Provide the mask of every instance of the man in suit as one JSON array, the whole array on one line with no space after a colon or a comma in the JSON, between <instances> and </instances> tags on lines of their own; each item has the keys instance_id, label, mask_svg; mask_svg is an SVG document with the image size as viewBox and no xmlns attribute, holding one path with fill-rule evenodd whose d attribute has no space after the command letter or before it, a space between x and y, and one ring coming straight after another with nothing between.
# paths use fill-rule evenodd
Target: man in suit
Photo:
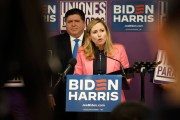
<instances>
[{"instance_id":1,"label":"man in suit","mask_svg":"<svg viewBox=\"0 0 180 120\"><path fill-rule=\"evenodd\" d=\"M55 46L56 50L51 50L55 53L52 54L56 54L61 63L61 69L57 72L62 74L68 65L68 61L72 58L77 56L73 56L73 52L75 44L74 38L75 39L79 39L78 45L81 46L84 38L85 19L85 15L83 11L76 8L75 9L71 9L67 11L65 15L66 29L66 33L55 36L50 39L53 43ZM76 120L77 118L77 113L73 112L65 112L65 100L66 96L65 87L65 82L60 82L53 91L53 93L49 95L50 105L53 111L54 115L54 120L60 120L58 119L64 120L71 119ZM58 79L58 75L54 76L53 74L53 79L55 82L53 83L56 83ZM73 74L74 70L74 68L73 68L66 74ZM66 117L61 117L64 116Z\"/></svg>"}]
</instances>

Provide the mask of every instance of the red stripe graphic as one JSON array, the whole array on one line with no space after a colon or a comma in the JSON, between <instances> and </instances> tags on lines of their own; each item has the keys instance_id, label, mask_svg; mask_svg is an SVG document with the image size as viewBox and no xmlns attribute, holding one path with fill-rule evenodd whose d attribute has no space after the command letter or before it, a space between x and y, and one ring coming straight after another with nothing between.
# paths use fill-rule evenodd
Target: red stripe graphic
<instances>
[{"instance_id":1,"label":"red stripe graphic","mask_svg":"<svg viewBox=\"0 0 180 120\"><path fill-rule=\"evenodd\" d=\"M144 5L143 4L141 5L137 5L135 6L136 10L135 9L135 14L143 14L145 9Z\"/></svg>"},{"instance_id":2,"label":"red stripe graphic","mask_svg":"<svg viewBox=\"0 0 180 120\"><path fill-rule=\"evenodd\" d=\"M96 88L95 90L100 91L106 90L106 87L98 87L100 88Z\"/></svg>"},{"instance_id":3,"label":"red stripe graphic","mask_svg":"<svg viewBox=\"0 0 180 120\"><path fill-rule=\"evenodd\" d=\"M95 80L96 82L96 86L95 90L100 91L106 90L107 83L106 85L107 80L105 79L98 79L100 80Z\"/></svg>"},{"instance_id":4,"label":"red stripe graphic","mask_svg":"<svg viewBox=\"0 0 180 120\"><path fill-rule=\"evenodd\" d=\"M98 87L106 87L106 83L100 83L95 85Z\"/></svg>"},{"instance_id":5,"label":"red stripe graphic","mask_svg":"<svg viewBox=\"0 0 180 120\"><path fill-rule=\"evenodd\" d=\"M103 82L106 82L106 79L99 79L101 80L96 80L97 83L101 82L99 83Z\"/></svg>"}]
</instances>

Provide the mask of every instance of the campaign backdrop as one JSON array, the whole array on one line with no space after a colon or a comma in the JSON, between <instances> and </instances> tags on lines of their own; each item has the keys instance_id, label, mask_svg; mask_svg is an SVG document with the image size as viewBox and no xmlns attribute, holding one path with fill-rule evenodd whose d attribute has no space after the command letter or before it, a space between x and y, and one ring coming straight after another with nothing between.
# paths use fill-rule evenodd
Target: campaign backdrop
<instances>
[{"instance_id":1,"label":"campaign backdrop","mask_svg":"<svg viewBox=\"0 0 180 120\"><path fill-rule=\"evenodd\" d=\"M156 2L148 1L124 1L126 2L120 1L112 1L112 30L115 31L119 32L134 31L149 31L154 30L149 28L147 27L155 23L155 18Z\"/></svg>"},{"instance_id":2,"label":"campaign backdrop","mask_svg":"<svg viewBox=\"0 0 180 120\"><path fill-rule=\"evenodd\" d=\"M65 21L65 13L70 9L74 8L78 8L84 11L85 15L86 26L87 25L88 25L91 20L98 17L102 19L106 22L107 18L106 20L107 14L106 16L107 10L107 1L79 1L60 1L60 29L61 31L66 30Z\"/></svg>"},{"instance_id":3,"label":"campaign backdrop","mask_svg":"<svg viewBox=\"0 0 180 120\"><path fill-rule=\"evenodd\" d=\"M65 32L66 28L65 21L65 13L70 9L74 8L78 8L84 11L85 15L86 26L87 25L88 25L91 20L98 17L105 21L106 24L107 20L107 1L79 1L73 0L75 1L59 0L46 0L48 1L44 1L42 6L43 6L44 19L47 24L49 29L48 30L50 36L53 35Z\"/></svg>"},{"instance_id":4,"label":"campaign backdrop","mask_svg":"<svg viewBox=\"0 0 180 120\"><path fill-rule=\"evenodd\" d=\"M156 23L161 23L165 19L166 11L166 4L164 1L160 2L157 0L81 0L83 1L77 0L44 0L42 7L43 7L44 19L47 24L49 37L62 33L63 30L65 30L64 15L67 10L71 8L75 8L76 7L81 9L85 12L86 16L87 24L89 23L91 19L98 17L102 18L107 24L110 30L113 42L117 42L118 43L123 44L126 50L130 64L130 66L133 66L135 62L141 62L139 61L150 62L156 60L158 48L156 45L156 38L154 38L154 30L157 25ZM132 78L132 82L130 84L130 90L125 90L126 101L133 101L131 100L139 101L141 96L141 79L139 74L135 72L134 78ZM145 84L144 94L146 103L152 105L154 102L154 95L157 93L156 86L153 82L153 75L146 73L144 82ZM120 21L113 22L114 15L115 15L121 18ZM122 16L124 16L122 21Z\"/></svg>"}]
</instances>

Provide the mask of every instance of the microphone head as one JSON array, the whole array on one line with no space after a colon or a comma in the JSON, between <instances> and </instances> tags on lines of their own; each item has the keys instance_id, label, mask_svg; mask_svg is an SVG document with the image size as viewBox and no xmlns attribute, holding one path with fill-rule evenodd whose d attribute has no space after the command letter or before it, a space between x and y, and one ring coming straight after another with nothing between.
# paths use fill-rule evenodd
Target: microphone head
<instances>
[{"instance_id":1,"label":"microphone head","mask_svg":"<svg viewBox=\"0 0 180 120\"><path fill-rule=\"evenodd\" d=\"M78 61L74 58L71 58L68 62L68 64L72 65L70 66L75 66L77 62Z\"/></svg>"}]
</instances>

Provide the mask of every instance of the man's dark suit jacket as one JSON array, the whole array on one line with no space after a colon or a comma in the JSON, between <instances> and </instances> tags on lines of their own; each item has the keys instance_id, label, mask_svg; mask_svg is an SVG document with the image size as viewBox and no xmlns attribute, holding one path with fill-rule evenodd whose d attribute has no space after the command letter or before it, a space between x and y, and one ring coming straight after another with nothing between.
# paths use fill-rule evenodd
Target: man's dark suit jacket
<instances>
[{"instance_id":1,"label":"man's dark suit jacket","mask_svg":"<svg viewBox=\"0 0 180 120\"><path fill-rule=\"evenodd\" d=\"M50 38L50 42L51 42L53 47L51 48L52 50L52 55L57 55L58 59L59 58L61 65L61 67L59 71L58 72L62 74L68 65L68 61L73 57L71 48L71 44L70 37L68 33L64 33L64 34L57 35ZM63 120L67 119L65 120L71 119L76 120L77 118L77 113L71 112L65 112L65 97L66 99L65 90L66 90L65 86L65 82L60 82L56 88L54 89L53 93L56 103L54 114L55 114L55 119L53 120L59 120L59 119ZM53 83L56 83L59 77L57 74L58 73L54 73L52 77ZM74 66L73 68L66 74L73 74L74 70ZM61 117L64 116L66 117Z\"/></svg>"},{"instance_id":2,"label":"man's dark suit jacket","mask_svg":"<svg viewBox=\"0 0 180 120\"><path fill-rule=\"evenodd\" d=\"M73 57L71 47L70 37L68 33L64 33L64 34L57 35L53 37L50 39L53 45L55 50L52 50L52 54L56 54L58 57L61 63L61 67L62 67L59 72L62 73L64 71L68 64L68 61ZM67 73L72 74L73 74L74 69L72 69Z\"/></svg>"}]
</instances>

